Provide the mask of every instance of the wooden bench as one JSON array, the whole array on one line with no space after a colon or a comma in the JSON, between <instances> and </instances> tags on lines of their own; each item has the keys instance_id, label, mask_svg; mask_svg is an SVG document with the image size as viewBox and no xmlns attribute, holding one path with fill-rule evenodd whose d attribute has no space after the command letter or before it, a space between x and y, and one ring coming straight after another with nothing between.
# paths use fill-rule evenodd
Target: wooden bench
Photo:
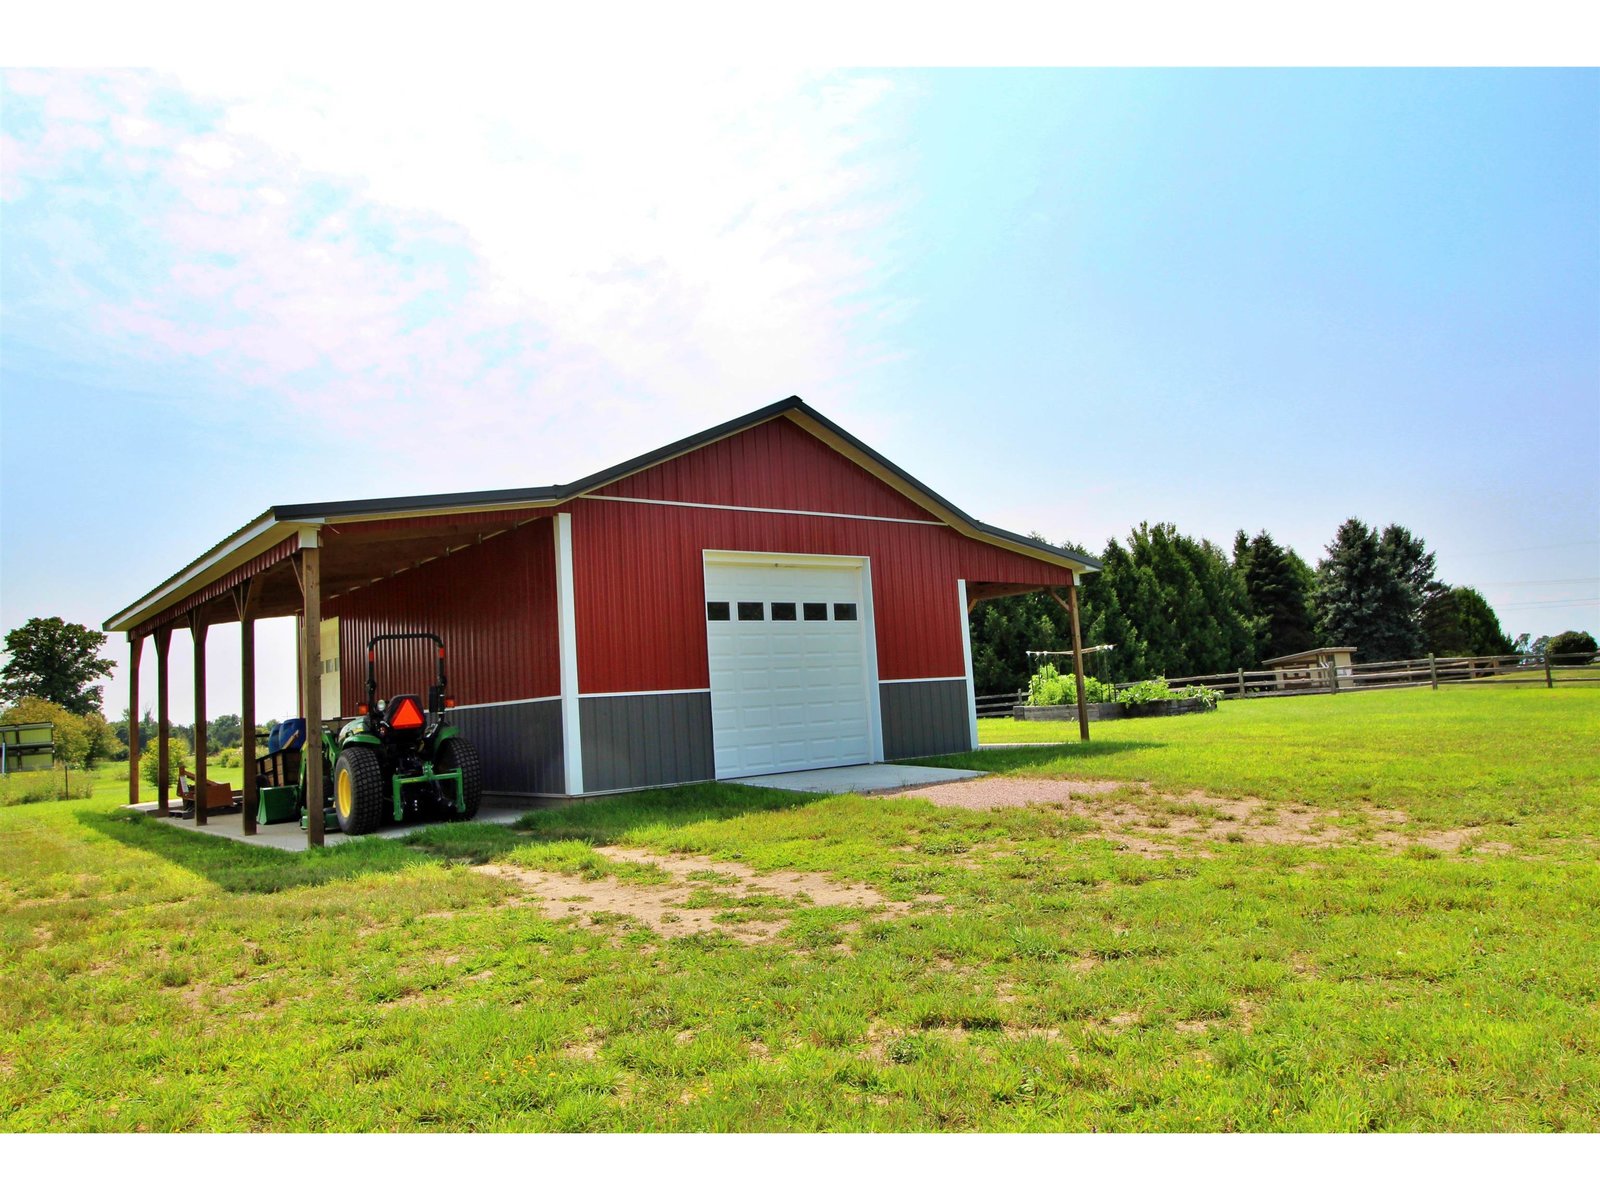
<instances>
[{"instance_id":1,"label":"wooden bench","mask_svg":"<svg viewBox=\"0 0 1600 1200\"><path fill-rule=\"evenodd\" d=\"M204 809L209 812L229 809L242 802L242 793L235 793L227 783L208 780L206 784ZM185 808L194 807L196 778L192 772L185 768L179 771L177 786L178 797Z\"/></svg>"}]
</instances>

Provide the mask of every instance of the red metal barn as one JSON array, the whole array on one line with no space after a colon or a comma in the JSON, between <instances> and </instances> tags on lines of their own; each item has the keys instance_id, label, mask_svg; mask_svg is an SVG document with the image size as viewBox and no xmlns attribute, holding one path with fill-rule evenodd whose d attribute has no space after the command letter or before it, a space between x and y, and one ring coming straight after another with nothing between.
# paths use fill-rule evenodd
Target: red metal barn
<instances>
[{"instance_id":1,"label":"red metal barn","mask_svg":"<svg viewBox=\"0 0 1600 1200\"><path fill-rule=\"evenodd\" d=\"M293 613L315 614L320 654L308 672L321 684L305 706L325 718L356 711L368 638L380 632L433 630L444 638L456 719L483 754L488 791L508 795L576 794L935 754L972 748L976 738L967 614L981 598L1072 584L1099 564L970 518L800 401L793 397L576 483L556 487L277 507L106 624L137 639L173 625ZM429 669L397 652L379 662L380 675ZM315 605L297 563L310 548L317 560Z\"/></svg>"}]
</instances>

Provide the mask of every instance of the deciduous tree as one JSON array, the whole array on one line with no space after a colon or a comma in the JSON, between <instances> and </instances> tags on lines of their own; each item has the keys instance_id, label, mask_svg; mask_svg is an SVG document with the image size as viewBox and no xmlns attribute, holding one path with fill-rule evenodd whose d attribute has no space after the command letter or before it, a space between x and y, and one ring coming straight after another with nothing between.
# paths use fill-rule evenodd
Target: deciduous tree
<instances>
[{"instance_id":1,"label":"deciduous tree","mask_svg":"<svg viewBox=\"0 0 1600 1200\"><path fill-rule=\"evenodd\" d=\"M0 670L0 702L14 702L28 696L47 700L81 717L100 708L103 688L89 685L113 670L114 660L96 655L106 642L105 634L53 617L32 619L7 634L4 642L9 659Z\"/></svg>"}]
</instances>

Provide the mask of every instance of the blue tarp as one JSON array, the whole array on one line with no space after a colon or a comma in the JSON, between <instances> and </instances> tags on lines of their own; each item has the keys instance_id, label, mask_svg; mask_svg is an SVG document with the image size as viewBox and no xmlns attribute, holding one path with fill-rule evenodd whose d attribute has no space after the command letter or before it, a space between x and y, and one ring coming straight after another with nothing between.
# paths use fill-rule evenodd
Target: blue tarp
<instances>
[{"instance_id":1,"label":"blue tarp","mask_svg":"<svg viewBox=\"0 0 1600 1200\"><path fill-rule=\"evenodd\" d=\"M268 753L275 753L280 750L297 748L303 746L305 741L305 722L303 718L290 718L277 725L272 731L269 738Z\"/></svg>"}]
</instances>

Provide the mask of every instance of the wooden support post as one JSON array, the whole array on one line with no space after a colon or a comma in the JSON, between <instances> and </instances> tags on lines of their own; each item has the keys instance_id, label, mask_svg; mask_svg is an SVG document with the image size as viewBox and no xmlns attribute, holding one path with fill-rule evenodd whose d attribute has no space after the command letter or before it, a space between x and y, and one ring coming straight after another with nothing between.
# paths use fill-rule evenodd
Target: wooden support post
<instances>
[{"instance_id":1,"label":"wooden support post","mask_svg":"<svg viewBox=\"0 0 1600 1200\"><path fill-rule=\"evenodd\" d=\"M240 622L241 672L241 711L243 775L242 795L243 809L243 829L246 836L254 836L257 831L258 799L258 783L256 769L256 745L254 616L251 608L253 580L248 580L234 589L234 599Z\"/></svg>"},{"instance_id":2,"label":"wooden support post","mask_svg":"<svg viewBox=\"0 0 1600 1200\"><path fill-rule=\"evenodd\" d=\"M193 643L194 693L194 787L195 825L200 826L207 824L206 798L207 794L207 726L206 701L206 659L205 648L207 628L200 610L195 608L189 617Z\"/></svg>"},{"instance_id":3,"label":"wooden support post","mask_svg":"<svg viewBox=\"0 0 1600 1200\"><path fill-rule=\"evenodd\" d=\"M1087 707L1085 676L1075 575L1072 582L1068 584L1068 599L1064 602L1058 593L1052 589L1048 593L1068 612L1072 637L1074 670L1077 695L1077 703L1080 731L1080 741L1090 741Z\"/></svg>"},{"instance_id":4,"label":"wooden support post","mask_svg":"<svg viewBox=\"0 0 1600 1200\"><path fill-rule=\"evenodd\" d=\"M1332 694L1337 694L1339 689L1336 662L1330 660L1327 670L1327 674L1329 689Z\"/></svg>"},{"instance_id":5,"label":"wooden support post","mask_svg":"<svg viewBox=\"0 0 1600 1200\"><path fill-rule=\"evenodd\" d=\"M1086 742L1090 740L1082 646L1076 578L1075 573L1068 587L1070 621L1074 656L1074 666L1077 694L1077 703L1081 741Z\"/></svg>"},{"instance_id":6,"label":"wooden support post","mask_svg":"<svg viewBox=\"0 0 1600 1200\"><path fill-rule=\"evenodd\" d=\"M303 538L299 553L303 594L302 668L303 694L303 712L306 723L305 763L308 846L321 846L324 842L324 787L322 754L321 671L320 636L321 614L320 551L316 544L306 545Z\"/></svg>"},{"instance_id":7,"label":"wooden support post","mask_svg":"<svg viewBox=\"0 0 1600 1200\"><path fill-rule=\"evenodd\" d=\"M170 626L158 627L154 634L158 664L157 693L158 727L157 732L158 754L157 783L159 812L163 817L169 813L170 782L170 755L169 751L170 727L168 660L172 630Z\"/></svg>"},{"instance_id":8,"label":"wooden support post","mask_svg":"<svg viewBox=\"0 0 1600 1200\"><path fill-rule=\"evenodd\" d=\"M1245 672L1242 667L1238 669L1238 698L1244 698L1245 694Z\"/></svg>"},{"instance_id":9,"label":"wooden support post","mask_svg":"<svg viewBox=\"0 0 1600 1200\"><path fill-rule=\"evenodd\" d=\"M1428 661L1431 684L1433 690L1438 690L1438 674L1436 660L1436 656L1430 653Z\"/></svg>"},{"instance_id":10,"label":"wooden support post","mask_svg":"<svg viewBox=\"0 0 1600 1200\"><path fill-rule=\"evenodd\" d=\"M205 620L198 609L189 614L189 634L195 641L195 824L202 827L205 822L205 765L206 743L205 690Z\"/></svg>"},{"instance_id":11,"label":"wooden support post","mask_svg":"<svg viewBox=\"0 0 1600 1200\"><path fill-rule=\"evenodd\" d=\"M1547 685L1547 689L1553 689L1553 677L1551 661L1551 655L1547 645L1543 656Z\"/></svg>"},{"instance_id":12,"label":"wooden support post","mask_svg":"<svg viewBox=\"0 0 1600 1200\"><path fill-rule=\"evenodd\" d=\"M129 756L128 805L133 806L139 804L140 764L140 753L139 678L143 639L143 635L129 631L128 636L130 647L129 714L128 736Z\"/></svg>"}]
</instances>

